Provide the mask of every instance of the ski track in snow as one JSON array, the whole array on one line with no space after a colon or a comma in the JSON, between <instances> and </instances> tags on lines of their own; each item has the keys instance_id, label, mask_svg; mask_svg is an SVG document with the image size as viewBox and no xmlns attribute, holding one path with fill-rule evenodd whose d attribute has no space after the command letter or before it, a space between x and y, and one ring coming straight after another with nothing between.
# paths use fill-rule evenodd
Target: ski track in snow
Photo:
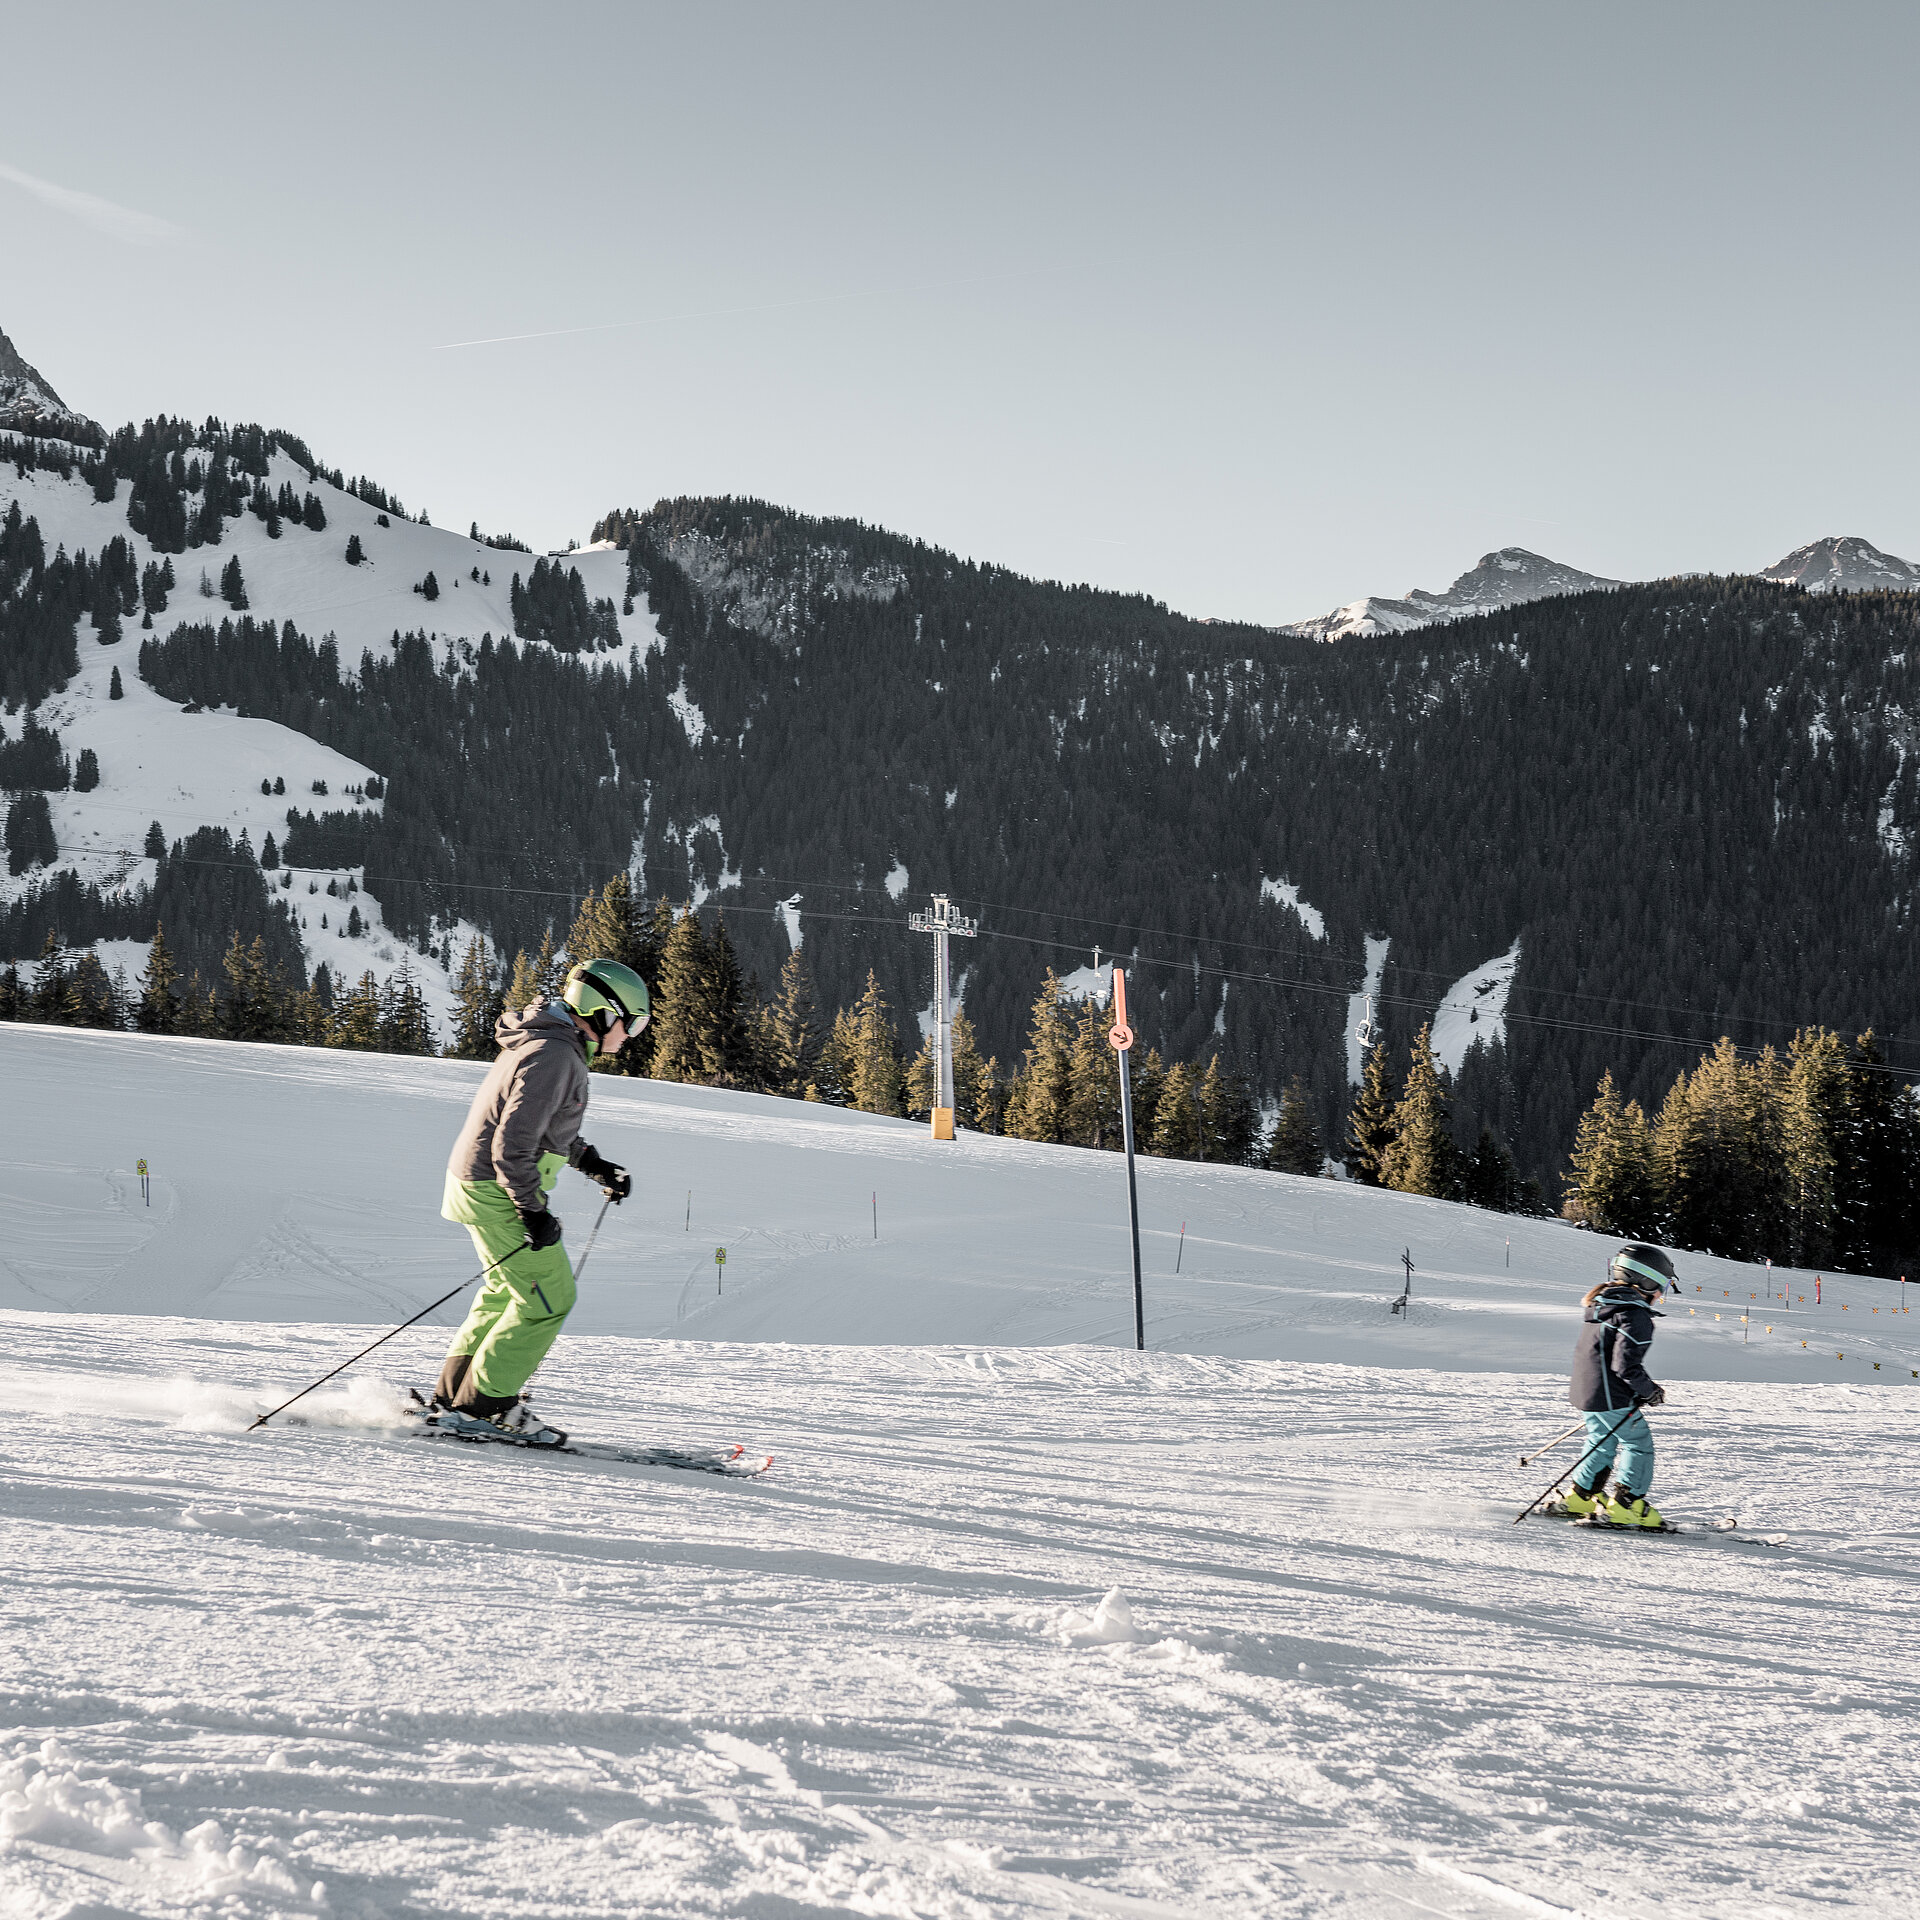
<instances>
[{"instance_id":1,"label":"ski track in snow","mask_svg":"<svg viewBox=\"0 0 1920 1920\"><path fill-rule=\"evenodd\" d=\"M643 1189L597 1242L578 1319L538 1378L538 1402L585 1442L748 1443L776 1465L745 1482L406 1438L399 1385L431 1372L445 1331L419 1327L258 1433L247 1422L459 1277L465 1244L423 1192L477 1071L468 1066L1 1028L0 1535L11 1585L0 1667L0 1914L35 1920L147 1915L548 1916L1776 1915L1920 1906L1911 1613L1920 1585L1910 1390L1740 1346L1725 1322L1665 1320L1654 1368L1679 1385L1657 1421L1661 1505L1685 1522L1738 1514L1743 1536L1619 1537L1511 1517L1573 1453L1515 1464L1562 1424L1570 1309L1602 1247L1561 1228L1231 1169L1142 1167L1148 1209L1192 1216L1182 1276L1150 1272L1149 1354L1120 1346L1117 1246L1081 1247L1120 1199L1113 1158L967 1138L937 1156L919 1128L703 1090L596 1081L593 1135L623 1132ZM654 1338L724 1231L744 1273L681 1325L722 1338ZM1886 1283L1833 1281L1882 1354L1920 1358ZM1400 1245L1450 1244L1416 1279L1413 1325L1387 1319ZM882 1191L881 1240L830 1216L855 1178ZM923 1328L927 1344L820 1345L808 1320L877 1337ZM123 1171L143 1139L166 1175L149 1210ZM1754 1270L1681 1255L1688 1276L1725 1284Z\"/></svg>"}]
</instances>

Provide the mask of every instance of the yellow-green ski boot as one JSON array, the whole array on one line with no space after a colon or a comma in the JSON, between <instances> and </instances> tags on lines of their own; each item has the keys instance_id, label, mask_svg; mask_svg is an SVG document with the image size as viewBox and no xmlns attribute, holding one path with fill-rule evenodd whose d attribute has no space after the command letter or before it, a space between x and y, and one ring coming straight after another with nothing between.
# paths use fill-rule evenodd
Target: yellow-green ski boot
<instances>
[{"instance_id":1,"label":"yellow-green ski boot","mask_svg":"<svg viewBox=\"0 0 1920 1920\"><path fill-rule=\"evenodd\" d=\"M1600 1511L1605 1504L1604 1489L1583 1490L1577 1484L1568 1488L1562 1496L1559 1505L1559 1510L1572 1517L1582 1518Z\"/></svg>"},{"instance_id":2,"label":"yellow-green ski boot","mask_svg":"<svg viewBox=\"0 0 1920 1920\"><path fill-rule=\"evenodd\" d=\"M1617 1494L1606 1506L1603 1516L1608 1523L1617 1526L1631 1526L1657 1530L1665 1525L1662 1517L1644 1497L1624 1498Z\"/></svg>"}]
</instances>

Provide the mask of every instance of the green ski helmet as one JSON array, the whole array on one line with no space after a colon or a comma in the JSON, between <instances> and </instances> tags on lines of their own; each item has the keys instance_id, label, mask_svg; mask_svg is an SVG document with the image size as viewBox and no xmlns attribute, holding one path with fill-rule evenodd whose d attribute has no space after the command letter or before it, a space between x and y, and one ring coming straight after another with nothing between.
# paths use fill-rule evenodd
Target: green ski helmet
<instances>
[{"instance_id":1,"label":"green ski helmet","mask_svg":"<svg viewBox=\"0 0 1920 1920\"><path fill-rule=\"evenodd\" d=\"M590 1026L602 1044L614 1023L624 1020L632 1039L650 1020L650 996L646 983L632 968L611 959L595 958L570 967L560 995L567 1006Z\"/></svg>"},{"instance_id":2,"label":"green ski helmet","mask_svg":"<svg viewBox=\"0 0 1920 1920\"><path fill-rule=\"evenodd\" d=\"M1635 1242L1626 1246L1613 1256L1609 1269L1610 1280L1627 1285L1655 1298L1674 1288L1677 1278L1671 1259L1661 1248Z\"/></svg>"}]
</instances>

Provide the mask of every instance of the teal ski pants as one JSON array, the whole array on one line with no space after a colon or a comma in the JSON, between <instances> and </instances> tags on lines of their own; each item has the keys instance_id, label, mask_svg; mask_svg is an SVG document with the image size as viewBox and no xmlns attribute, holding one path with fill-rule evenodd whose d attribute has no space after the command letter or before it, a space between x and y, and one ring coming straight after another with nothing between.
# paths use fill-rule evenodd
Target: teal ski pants
<instances>
[{"instance_id":1,"label":"teal ski pants","mask_svg":"<svg viewBox=\"0 0 1920 1920\"><path fill-rule=\"evenodd\" d=\"M1643 1412L1636 1407L1613 1434L1612 1430L1622 1419L1622 1410L1587 1412L1584 1416L1592 1456L1580 1470L1579 1480L1588 1487L1599 1487L1610 1465L1615 1468L1615 1476L1628 1498L1645 1497L1651 1488L1655 1461L1654 1436Z\"/></svg>"},{"instance_id":2,"label":"teal ski pants","mask_svg":"<svg viewBox=\"0 0 1920 1920\"><path fill-rule=\"evenodd\" d=\"M494 1265L449 1347L449 1358L470 1356L468 1378L479 1393L493 1400L510 1401L518 1396L550 1349L576 1300L576 1285L564 1245L513 1252L525 1240L525 1231L511 1197L495 1182L462 1181L449 1172L441 1210L444 1217L467 1227L481 1261ZM558 1155L542 1156L543 1187L550 1192L562 1161Z\"/></svg>"}]
</instances>

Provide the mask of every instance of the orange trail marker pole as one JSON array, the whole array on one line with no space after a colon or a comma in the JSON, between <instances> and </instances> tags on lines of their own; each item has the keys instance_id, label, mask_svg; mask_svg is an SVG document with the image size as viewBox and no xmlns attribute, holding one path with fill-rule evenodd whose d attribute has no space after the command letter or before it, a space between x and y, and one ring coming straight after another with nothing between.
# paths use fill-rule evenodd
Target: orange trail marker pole
<instances>
[{"instance_id":1,"label":"orange trail marker pole","mask_svg":"<svg viewBox=\"0 0 1920 1920\"><path fill-rule=\"evenodd\" d=\"M1113 1022L1108 1034L1108 1042L1118 1055L1124 1147L1125 1152L1131 1236L1135 1315L1136 1351L1144 1351L1144 1308L1136 1177L1134 1131L1131 1098L1129 1054L1135 1037L1127 1022L1124 973L1117 965L1113 973Z\"/></svg>"}]
</instances>

